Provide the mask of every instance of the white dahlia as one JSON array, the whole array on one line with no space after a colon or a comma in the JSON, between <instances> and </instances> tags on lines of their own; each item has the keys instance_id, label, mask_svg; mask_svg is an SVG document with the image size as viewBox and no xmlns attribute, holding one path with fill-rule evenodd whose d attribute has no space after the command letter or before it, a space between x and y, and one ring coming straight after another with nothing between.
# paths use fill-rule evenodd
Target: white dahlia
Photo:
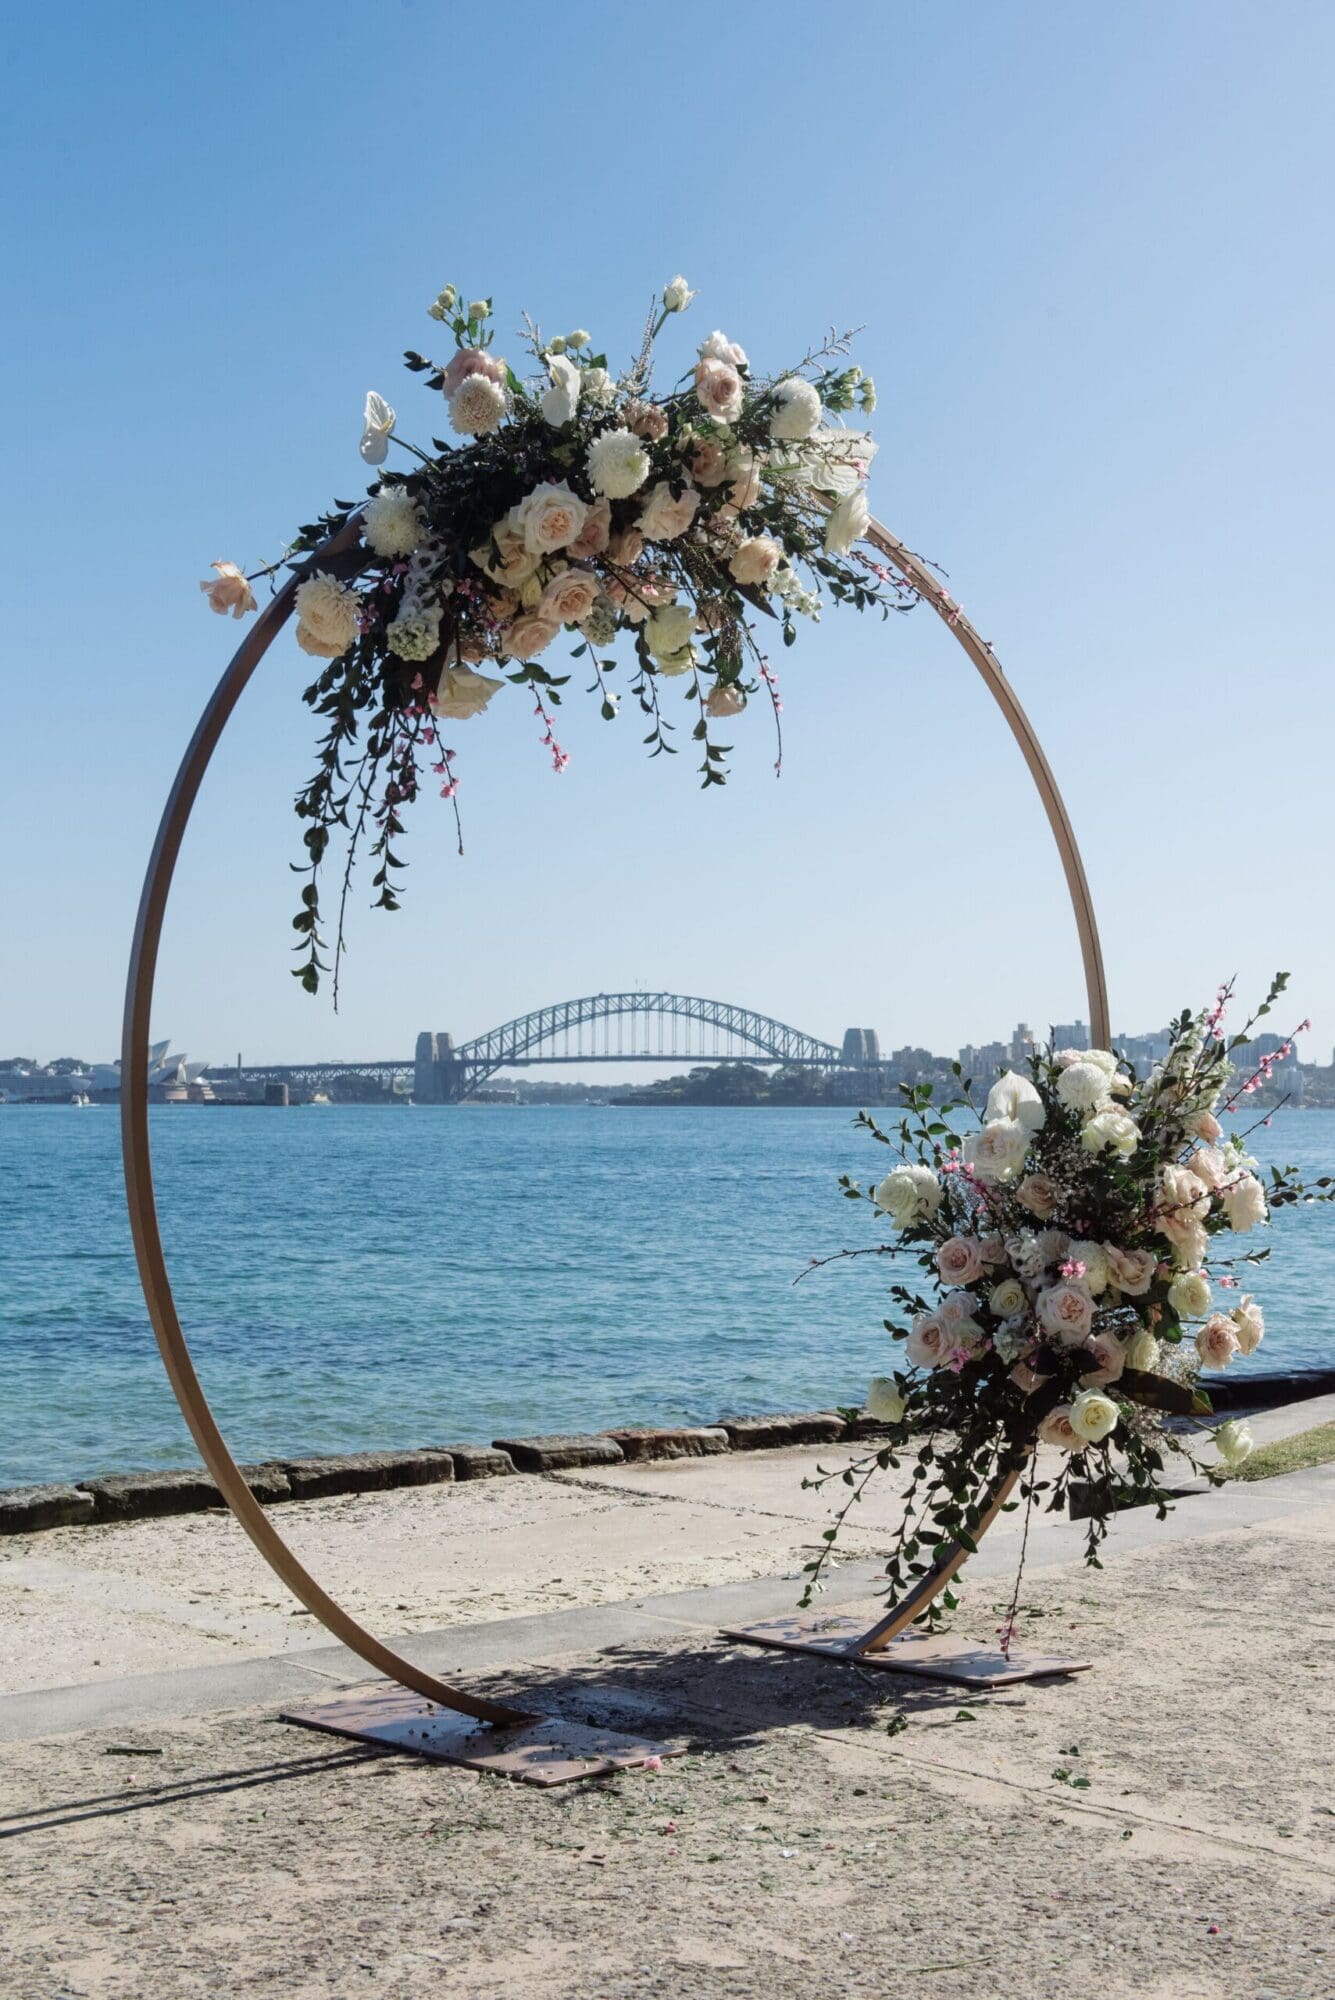
<instances>
[{"instance_id":1,"label":"white dahlia","mask_svg":"<svg viewBox=\"0 0 1335 2000\"><path fill-rule=\"evenodd\" d=\"M374 553L385 558L407 556L416 552L422 537L422 523L412 496L402 486L390 486L383 489L366 503L363 520L363 539Z\"/></svg>"},{"instance_id":2,"label":"white dahlia","mask_svg":"<svg viewBox=\"0 0 1335 2000\"><path fill-rule=\"evenodd\" d=\"M627 428L615 428L602 433L590 445L586 458L586 468L595 490L611 499L627 498L637 492L649 474L650 460L639 438Z\"/></svg>"},{"instance_id":3,"label":"white dahlia","mask_svg":"<svg viewBox=\"0 0 1335 2000\"><path fill-rule=\"evenodd\" d=\"M452 428L458 433L466 435L483 435L498 428L507 408L505 392L484 374L475 373L465 377L450 400L449 411Z\"/></svg>"},{"instance_id":4,"label":"white dahlia","mask_svg":"<svg viewBox=\"0 0 1335 2000\"><path fill-rule=\"evenodd\" d=\"M773 393L775 406L770 421L771 434L776 440L799 441L810 437L821 418L821 400L815 388L800 377L788 377L778 383Z\"/></svg>"},{"instance_id":5,"label":"white dahlia","mask_svg":"<svg viewBox=\"0 0 1335 2000\"><path fill-rule=\"evenodd\" d=\"M349 649L357 638L360 601L356 591L324 572L318 572L301 584L296 593L295 604L298 615L297 642L306 652L322 657L337 658Z\"/></svg>"}]
</instances>

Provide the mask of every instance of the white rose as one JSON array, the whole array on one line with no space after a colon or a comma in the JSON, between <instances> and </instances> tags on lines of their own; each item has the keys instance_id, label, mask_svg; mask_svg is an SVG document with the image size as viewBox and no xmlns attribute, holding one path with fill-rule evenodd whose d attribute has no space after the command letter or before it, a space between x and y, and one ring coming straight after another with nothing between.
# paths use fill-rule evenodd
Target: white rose
<instances>
[{"instance_id":1,"label":"white rose","mask_svg":"<svg viewBox=\"0 0 1335 2000\"><path fill-rule=\"evenodd\" d=\"M1026 1303L1026 1296L1023 1286L1017 1278L1008 1276L991 1289L988 1300L989 1308L998 1318L1007 1319L1021 1313Z\"/></svg>"},{"instance_id":2,"label":"white rose","mask_svg":"<svg viewBox=\"0 0 1335 2000\"><path fill-rule=\"evenodd\" d=\"M1170 1164L1162 1169L1154 1216L1156 1230L1179 1250L1189 1255L1205 1237L1204 1220L1209 1211L1210 1191L1188 1167ZM1201 1257L1189 1257L1189 1261L1199 1262Z\"/></svg>"},{"instance_id":3,"label":"white rose","mask_svg":"<svg viewBox=\"0 0 1335 2000\"><path fill-rule=\"evenodd\" d=\"M664 307L670 313L684 311L696 294L688 287L685 278L679 275L666 284L661 294Z\"/></svg>"},{"instance_id":4,"label":"white rose","mask_svg":"<svg viewBox=\"0 0 1335 2000\"><path fill-rule=\"evenodd\" d=\"M1057 1080L1056 1093L1060 1102L1069 1108L1084 1113L1095 1111L1105 1105L1108 1095L1108 1076L1102 1067L1083 1056L1081 1060L1062 1070Z\"/></svg>"},{"instance_id":5,"label":"white rose","mask_svg":"<svg viewBox=\"0 0 1335 2000\"><path fill-rule=\"evenodd\" d=\"M1125 1110L1114 1106L1096 1112L1085 1125L1081 1133L1081 1143L1085 1150L1095 1154L1105 1151L1112 1151L1121 1158L1129 1158L1137 1149L1141 1136L1139 1127Z\"/></svg>"},{"instance_id":6,"label":"white rose","mask_svg":"<svg viewBox=\"0 0 1335 2000\"><path fill-rule=\"evenodd\" d=\"M1097 1443L1114 1431L1118 1421L1118 1411L1115 1403L1096 1389L1080 1391L1071 1405L1070 1420L1072 1428L1078 1436L1090 1443Z\"/></svg>"},{"instance_id":7,"label":"white rose","mask_svg":"<svg viewBox=\"0 0 1335 2000\"><path fill-rule=\"evenodd\" d=\"M648 476L651 461L640 439L628 429L616 428L604 432L591 443L586 458L586 468L594 489L612 499L626 498L638 491Z\"/></svg>"},{"instance_id":8,"label":"white rose","mask_svg":"<svg viewBox=\"0 0 1335 2000\"><path fill-rule=\"evenodd\" d=\"M541 395L539 407L544 420L552 427L559 428L573 421L580 396L581 370L563 354L549 354L547 363L551 386Z\"/></svg>"},{"instance_id":9,"label":"white rose","mask_svg":"<svg viewBox=\"0 0 1335 2000\"><path fill-rule=\"evenodd\" d=\"M782 557L782 547L768 536L755 536L743 541L729 559L728 567L735 581L746 586L762 585L774 572Z\"/></svg>"},{"instance_id":10,"label":"white rose","mask_svg":"<svg viewBox=\"0 0 1335 2000\"><path fill-rule=\"evenodd\" d=\"M1181 1319L1200 1319L1208 1311L1211 1300L1211 1289L1203 1271L1187 1270L1178 1273L1171 1283L1168 1296L1169 1304Z\"/></svg>"},{"instance_id":11,"label":"white rose","mask_svg":"<svg viewBox=\"0 0 1335 2000\"><path fill-rule=\"evenodd\" d=\"M1029 1146L1030 1136L1018 1120L998 1119L988 1122L979 1132L969 1135L964 1144L963 1155L966 1163L972 1166L977 1177L984 1182L1002 1182L1012 1179L1021 1169Z\"/></svg>"},{"instance_id":12,"label":"white rose","mask_svg":"<svg viewBox=\"0 0 1335 2000\"><path fill-rule=\"evenodd\" d=\"M543 483L536 487L515 510L516 525L523 536L525 546L531 554L544 555L555 553L576 540L582 530L588 510L587 504L575 494L568 484Z\"/></svg>"},{"instance_id":13,"label":"white rose","mask_svg":"<svg viewBox=\"0 0 1335 2000\"><path fill-rule=\"evenodd\" d=\"M678 496L674 496L669 482L660 481L650 491L638 520L640 530L647 540L663 542L678 539L692 523L699 505L699 492L687 484Z\"/></svg>"},{"instance_id":14,"label":"white rose","mask_svg":"<svg viewBox=\"0 0 1335 2000\"><path fill-rule=\"evenodd\" d=\"M657 660L678 655L689 646L695 627L695 614L692 606L679 603L671 603L654 611L645 623L646 642L651 655Z\"/></svg>"},{"instance_id":15,"label":"white rose","mask_svg":"<svg viewBox=\"0 0 1335 2000\"><path fill-rule=\"evenodd\" d=\"M1032 1082L1013 1071L1007 1071L993 1085L986 1102L985 1116L988 1121L999 1119L1015 1120L1030 1132L1041 1130L1046 1123L1046 1112L1040 1094Z\"/></svg>"},{"instance_id":16,"label":"white rose","mask_svg":"<svg viewBox=\"0 0 1335 2000\"><path fill-rule=\"evenodd\" d=\"M823 540L825 551L832 554L845 554L866 535L870 522L870 514L865 489L858 487L837 501L827 518Z\"/></svg>"},{"instance_id":17,"label":"white rose","mask_svg":"<svg viewBox=\"0 0 1335 2000\"><path fill-rule=\"evenodd\" d=\"M1219 1191L1227 1215L1229 1227L1237 1233L1249 1233L1253 1225L1267 1221L1268 1211L1263 1187L1253 1174L1245 1174Z\"/></svg>"},{"instance_id":18,"label":"white rose","mask_svg":"<svg viewBox=\"0 0 1335 2000\"><path fill-rule=\"evenodd\" d=\"M893 1377L876 1377L869 1383L865 1407L866 1415L879 1422L897 1424L903 1420L906 1407L906 1400Z\"/></svg>"},{"instance_id":19,"label":"white rose","mask_svg":"<svg viewBox=\"0 0 1335 2000\"><path fill-rule=\"evenodd\" d=\"M360 602L356 591L327 573L318 572L300 585L295 595L295 606L298 616L297 641L304 651L319 657L337 658L347 651L357 639Z\"/></svg>"},{"instance_id":20,"label":"white rose","mask_svg":"<svg viewBox=\"0 0 1335 2000\"><path fill-rule=\"evenodd\" d=\"M896 1167L876 1186L872 1197L875 1205L890 1215L896 1226L902 1229L931 1218L941 1206L943 1192L936 1175L930 1168L916 1163Z\"/></svg>"},{"instance_id":21,"label":"white rose","mask_svg":"<svg viewBox=\"0 0 1335 2000\"><path fill-rule=\"evenodd\" d=\"M591 336L587 330L578 329L568 334L565 338L565 344L568 349L578 350L590 344Z\"/></svg>"},{"instance_id":22,"label":"white rose","mask_svg":"<svg viewBox=\"0 0 1335 2000\"><path fill-rule=\"evenodd\" d=\"M776 440L791 442L807 439L816 428L821 416L821 401L816 389L802 378L788 377L778 383L773 390L774 407L770 421L770 433Z\"/></svg>"},{"instance_id":23,"label":"white rose","mask_svg":"<svg viewBox=\"0 0 1335 2000\"><path fill-rule=\"evenodd\" d=\"M1137 1372L1149 1373L1154 1372L1159 1356L1159 1342L1148 1329L1142 1328L1132 1339L1126 1351L1125 1366Z\"/></svg>"},{"instance_id":24,"label":"white rose","mask_svg":"<svg viewBox=\"0 0 1335 2000\"><path fill-rule=\"evenodd\" d=\"M701 358L712 358L729 364L736 368L747 367L747 356L742 348L728 340L724 334L716 330L701 343L698 352Z\"/></svg>"},{"instance_id":25,"label":"white rose","mask_svg":"<svg viewBox=\"0 0 1335 2000\"><path fill-rule=\"evenodd\" d=\"M1245 1423L1237 1420L1228 1420L1215 1431L1214 1440L1221 1459L1225 1465L1234 1468L1243 1463L1254 1450L1254 1440L1249 1428Z\"/></svg>"},{"instance_id":26,"label":"white rose","mask_svg":"<svg viewBox=\"0 0 1335 2000\"><path fill-rule=\"evenodd\" d=\"M605 367L592 365L583 371L582 387L584 401L596 408L606 408L615 398L615 386Z\"/></svg>"},{"instance_id":27,"label":"white rose","mask_svg":"<svg viewBox=\"0 0 1335 2000\"><path fill-rule=\"evenodd\" d=\"M364 427L359 449L363 459L367 464L378 465L383 463L387 455L389 441L396 418L395 410L377 392L371 391L366 398L364 412Z\"/></svg>"}]
</instances>

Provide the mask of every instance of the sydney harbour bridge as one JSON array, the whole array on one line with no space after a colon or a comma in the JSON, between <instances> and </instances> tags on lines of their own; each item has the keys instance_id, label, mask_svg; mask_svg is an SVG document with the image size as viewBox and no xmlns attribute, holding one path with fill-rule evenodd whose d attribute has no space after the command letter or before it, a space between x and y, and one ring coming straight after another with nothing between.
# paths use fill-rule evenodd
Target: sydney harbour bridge
<instances>
[{"instance_id":1,"label":"sydney harbour bridge","mask_svg":"<svg viewBox=\"0 0 1335 2000\"><path fill-rule=\"evenodd\" d=\"M341 1075L355 1074L402 1086L410 1080L413 1100L421 1105L461 1103L501 1071L556 1064L707 1063L744 1060L760 1066L798 1067L826 1072L875 1070L880 1060L875 1030L848 1029L839 1047L746 1007L722 1001L657 991L639 990L586 996L533 1010L458 1046L449 1032L422 1032L412 1059L320 1062L270 1066L237 1065L239 1082L279 1082L315 1089Z\"/></svg>"}]
</instances>

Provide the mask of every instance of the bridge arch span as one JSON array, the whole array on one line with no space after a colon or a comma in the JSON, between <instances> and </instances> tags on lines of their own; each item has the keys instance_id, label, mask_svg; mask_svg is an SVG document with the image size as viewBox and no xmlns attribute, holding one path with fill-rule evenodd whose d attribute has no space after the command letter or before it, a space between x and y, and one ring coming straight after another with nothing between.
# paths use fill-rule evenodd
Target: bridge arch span
<instances>
[{"instance_id":1,"label":"bridge arch span","mask_svg":"<svg viewBox=\"0 0 1335 2000\"><path fill-rule=\"evenodd\" d=\"M750 1057L761 1062L829 1069L842 1061L838 1047L755 1010L724 1001L665 992L637 990L589 995L532 1010L456 1048L447 1036L423 1036L431 1051L419 1054L416 1096L427 1101L459 1102L503 1068L564 1061L681 1061ZM646 1045L607 1047L600 1053L584 1047L569 1055L569 1038L598 1024L629 1019L644 1024ZM694 1025L698 1044L707 1028L731 1045L726 1052L689 1048L690 1026ZM661 1029L666 1021L688 1024L682 1035L665 1039ZM650 1023L658 1023L657 1047L648 1047Z\"/></svg>"}]
</instances>

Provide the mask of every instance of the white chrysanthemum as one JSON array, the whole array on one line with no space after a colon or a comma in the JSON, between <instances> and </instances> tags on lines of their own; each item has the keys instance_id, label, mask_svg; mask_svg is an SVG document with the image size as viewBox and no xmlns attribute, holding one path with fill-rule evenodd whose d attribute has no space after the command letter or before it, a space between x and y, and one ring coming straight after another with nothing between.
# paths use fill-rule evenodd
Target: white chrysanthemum
<instances>
[{"instance_id":1,"label":"white chrysanthemum","mask_svg":"<svg viewBox=\"0 0 1335 2000\"><path fill-rule=\"evenodd\" d=\"M360 601L355 590L325 572L318 572L300 585L294 598L299 621L297 637L304 650L327 657L338 657L350 648L357 638Z\"/></svg>"},{"instance_id":2,"label":"white chrysanthemum","mask_svg":"<svg viewBox=\"0 0 1335 2000\"><path fill-rule=\"evenodd\" d=\"M492 432L499 426L506 409L506 395L499 385L480 372L465 377L448 404L452 429L465 435L481 435Z\"/></svg>"},{"instance_id":3,"label":"white chrysanthemum","mask_svg":"<svg viewBox=\"0 0 1335 2000\"><path fill-rule=\"evenodd\" d=\"M1108 1097L1108 1075L1100 1065L1084 1059L1062 1070L1057 1082L1056 1093L1061 1103L1069 1108L1086 1113L1105 1107Z\"/></svg>"},{"instance_id":4,"label":"white chrysanthemum","mask_svg":"<svg viewBox=\"0 0 1335 2000\"><path fill-rule=\"evenodd\" d=\"M405 660L420 661L427 659L438 648L440 641L441 610L437 607L412 606L404 608L386 628L386 643L390 651Z\"/></svg>"},{"instance_id":5,"label":"white chrysanthemum","mask_svg":"<svg viewBox=\"0 0 1335 2000\"><path fill-rule=\"evenodd\" d=\"M591 443L586 458L586 468L595 490L611 499L627 498L637 492L649 475L650 459L639 438L627 428L616 428L604 432Z\"/></svg>"},{"instance_id":6,"label":"white chrysanthemum","mask_svg":"<svg viewBox=\"0 0 1335 2000\"><path fill-rule=\"evenodd\" d=\"M416 552L422 537L422 523L412 496L402 486L392 486L383 489L367 502L363 517L363 539L374 553L385 558L407 556Z\"/></svg>"},{"instance_id":7,"label":"white chrysanthemum","mask_svg":"<svg viewBox=\"0 0 1335 2000\"><path fill-rule=\"evenodd\" d=\"M790 377L778 382L773 393L775 406L770 421L770 433L776 440L798 441L810 437L821 418L821 400L815 388L800 377Z\"/></svg>"}]
</instances>

